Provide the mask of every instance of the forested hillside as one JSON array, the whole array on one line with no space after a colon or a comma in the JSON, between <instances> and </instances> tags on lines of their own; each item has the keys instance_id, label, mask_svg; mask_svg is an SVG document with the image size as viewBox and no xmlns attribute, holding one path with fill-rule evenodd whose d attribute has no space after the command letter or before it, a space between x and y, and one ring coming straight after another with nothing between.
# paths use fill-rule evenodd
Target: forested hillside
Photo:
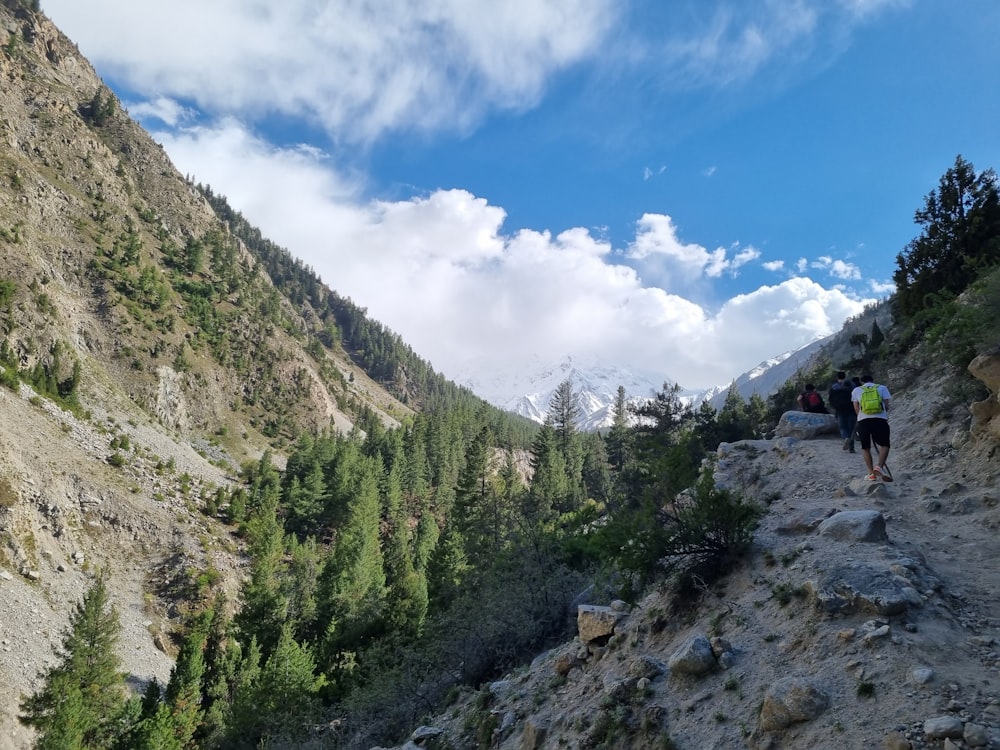
<instances>
[{"instance_id":1,"label":"forested hillside","mask_svg":"<svg viewBox=\"0 0 1000 750\"><path fill-rule=\"evenodd\" d=\"M6 605L0 612L0 730L10 746L160 748L361 747L397 743L452 702L575 635L575 603L639 602L652 584L667 592L671 616L696 612L709 587L744 564L769 499L714 480L719 444L765 439L794 400L793 384L767 402L730 393L723 407L689 410L671 383L634 411L621 390L607 435L579 431L571 382L559 387L541 428L496 409L437 373L394 334L325 284L289 250L274 245L210 188L188 183L33 2L3 0L0 10L0 137L0 592ZM945 410L985 396L965 369L973 357L998 347L998 206L995 177L958 159L917 215L925 233L900 255L892 326L851 333L849 362L827 353L805 377L828 381L834 369L869 367L918 379L941 350L955 387ZM616 713L617 734L589 734L589 747L672 745L665 716L639 718L626 707ZM491 747L499 721L485 698L461 714L455 734L436 739L439 747Z\"/></svg>"}]
</instances>

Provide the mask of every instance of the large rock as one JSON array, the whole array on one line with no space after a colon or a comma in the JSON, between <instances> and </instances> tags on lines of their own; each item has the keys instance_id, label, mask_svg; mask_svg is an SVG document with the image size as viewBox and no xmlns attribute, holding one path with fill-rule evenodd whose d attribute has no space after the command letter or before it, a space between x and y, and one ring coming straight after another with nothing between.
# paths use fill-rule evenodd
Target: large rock
<instances>
[{"instance_id":1,"label":"large rock","mask_svg":"<svg viewBox=\"0 0 1000 750\"><path fill-rule=\"evenodd\" d=\"M782 437L794 437L802 439L811 439L826 435L840 433L836 416L828 414L821 414L798 411L788 411L783 413L775 430L776 435Z\"/></svg>"},{"instance_id":2,"label":"large rock","mask_svg":"<svg viewBox=\"0 0 1000 750\"><path fill-rule=\"evenodd\" d=\"M773 684L766 694L763 703L760 716L760 727L766 731L774 731L783 729L793 724L812 720L822 713L829 705L829 697L814 681L799 677L786 677Z\"/></svg>"},{"instance_id":3,"label":"large rock","mask_svg":"<svg viewBox=\"0 0 1000 750\"><path fill-rule=\"evenodd\" d=\"M976 378L983 382L990 391L989 397L982 401L973 403L970 407L973 417L971 431L984 431L1000 439L1000 353L985 355L978 355L968 366L968 371Z\"/></svg>"},{"instance_id":4,"label":"large rock","mask_svg":"<svg viewBox=\"0 0 1000 750\"><path fill-rule=\"evenodd\" d=\"M680 646L671 656L668 663L671 673L676 674L701 675L714 671L717 667L717 661L710 642L706 636L698 634L691 637Z\"/></svg>"},{"instance_id":5,"label":"large rock","mask_svg":"<svg viewBox=\"0 0 1000 750\"><path fill-rule=\"evenodd\" d=\"M867 564L855 563L837 567L825 573L819 581L808 581L805 586L811 590L818 607L832 614L866 612L887 616L904 613L909 607L922 605L924 599L907 578L892 570L879 569Z\"/></svg>"},{"instance_id":6,"label":"large rock","mask_svg":"<svg viewBox=\"0 0 1000 750\"><path fill-rule=\"evenodd\" d=\"M873 510L854 510L840 512L824 520L818 527L819 534L825 536L843 541L882 542L887 540L885 520L880 512Z\"/></svg>"},{"instance_id":7,"label":"large rock","mask_svg":"<svg viewBox=\"0 0 1000 750\"><path fill-rule=\"evenodd\" d=\"M594 605L579 605L577 617L579 639L583 643L589 643L610 637L614 633L615 625L622 614L609 607Z\"/></svg>"}]
</instances>

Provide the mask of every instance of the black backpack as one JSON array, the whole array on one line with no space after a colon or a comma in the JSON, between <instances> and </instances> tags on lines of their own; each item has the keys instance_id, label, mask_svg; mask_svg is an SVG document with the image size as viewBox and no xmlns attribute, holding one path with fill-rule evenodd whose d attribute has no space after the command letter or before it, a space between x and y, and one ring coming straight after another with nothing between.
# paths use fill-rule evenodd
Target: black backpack
<instances>
[{"instance_id":1,"label":"black backpack","mask_svg":"<svg viewBox=\"0 0 1000 750\"><path fill-rule=\"evenodd\" d=\"M838 382L833 384L829 390L829 403L836 411L845 411L852 408L852 397L853 387L847 383L842 384Z\"/></svg>"}]
</instances>

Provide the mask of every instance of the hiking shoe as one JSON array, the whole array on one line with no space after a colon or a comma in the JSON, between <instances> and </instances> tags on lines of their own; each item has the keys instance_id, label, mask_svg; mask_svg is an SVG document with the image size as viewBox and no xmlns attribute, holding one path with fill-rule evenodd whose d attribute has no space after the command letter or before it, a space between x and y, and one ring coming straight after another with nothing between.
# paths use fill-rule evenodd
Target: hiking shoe
<instances>
[{"instance_id":1,"label":"hiking shoe","mask_svg":"<svg viewBox=\"0 0 1000 750\"><path fill-rule=\"evenodd\" d=\"M866 476L865 479L869 481L878 481L879 479L879 475L875 473L871 473Z\"/></svg>"},{"instance_id":2,"label":"hiking shoe","mask_svg":"<svg viewBox=\"0 0 1000 750\"><path fill-rule=\"evenodd\" d=\"M891 474L887 468L883 466L875 466L874 469L875 473L881 477L883 481L892 482L893 478Z\"/></svg>"},{"instance_id":3,"label":"hiking shoe","mask_svg":"<svg viewBox=\"0 0 1000 750\"><path fill-rule=\"evenodd\" d=\"M850 439L845 439L842 449L844 450L848 450L853 448L853 441Z\"/></svg>"}]
</instances>

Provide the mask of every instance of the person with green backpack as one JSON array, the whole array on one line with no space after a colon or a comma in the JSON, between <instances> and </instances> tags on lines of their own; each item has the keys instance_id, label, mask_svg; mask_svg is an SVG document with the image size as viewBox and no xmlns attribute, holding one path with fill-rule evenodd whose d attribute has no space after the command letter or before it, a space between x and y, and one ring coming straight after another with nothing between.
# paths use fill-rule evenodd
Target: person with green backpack
<instances>
[{"instance_id":1,"label":"person with green backpack","mask_svg":"<svg viewBox=\"0 0 1000 750\"><path fill-rule=\"evenodd\" d=\"M861 444L863 457L868 471L866 479L873 481L877 480L890 481L894 480L886 464L890 446L890 430L888 420L888 407L891 400L891 394L886 386L874 383L873 375L865 373L861 377L861 385L852 391L852 403L857 416L857 434ZM878 461L874 464L871 451L873 441L878 446Z\"/></svg>"}]
</instances>

